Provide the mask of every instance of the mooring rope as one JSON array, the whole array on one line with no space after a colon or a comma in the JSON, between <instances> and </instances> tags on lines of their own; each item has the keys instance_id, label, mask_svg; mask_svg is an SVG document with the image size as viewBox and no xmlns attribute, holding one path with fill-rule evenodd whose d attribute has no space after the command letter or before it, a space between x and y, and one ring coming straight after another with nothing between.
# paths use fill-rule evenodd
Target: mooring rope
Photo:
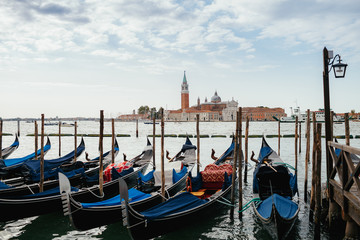
<instances>
[{"instance_id":1,"label":"mooring rope","mask_svg":"<svg viewBox=\"0 0 360 240\"><path fill-rule=\"evenodd\" d=\"M239 213L243 212L249 208L251 203L254 202L261 202L260 198L254 198L252 199L251 199L248 203L244 205L242 209L238 211Z\"/></svg>"},{"instance_id":2,"label":"mooring rope","mask_svg":"<svg viewBox=\"0 0 360 240\"><path fill-rule=\"evenodd\" d=\"M232 204L227 202L222 201L218 199L216 201L223 204L231 207L235 207L236 206Z\"/></svg>"},{"instance_id":3,"label":"mooring rope","mask_svg":"<svg viewBox=\"0 0 360 240\"><path fill-rule=\"evenodd\" d=\"M281 162L275 162L272 164L279 165L283 165L295 171L296 171L296 168L295 168L289 164Z\"/></svg>"},{"instance_id":4,"label":"mooring rope","mask_svg":"<svg viewBox=\"0 0 360 240\"><path fill-rule=\"evenodd\" d=\"M98 198L103 198L104 196L104 191L101 196L96 194L92 191L91 192L90 188L85 188L85 190L89 191L91 194Z\"/></svg>"}]
</instances>

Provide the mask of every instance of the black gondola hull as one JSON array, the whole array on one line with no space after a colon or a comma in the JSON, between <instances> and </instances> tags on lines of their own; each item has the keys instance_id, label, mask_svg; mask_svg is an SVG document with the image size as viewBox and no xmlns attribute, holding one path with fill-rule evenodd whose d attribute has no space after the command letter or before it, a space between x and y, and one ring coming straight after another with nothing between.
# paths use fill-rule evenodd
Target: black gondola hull
<instances>
[{"instance_id":1,"label":"black gondola hull","mask_svg":"<svg viewBox=\"0 0 360 240\"><path fill-rule=\"evenodd\" d=\"M269 234L271 235L273 239L277 239L281 240L286 239L286 238L291 231L297 219L297 218L299 212L299 208L298 210L294 216L290 218L284 218L280 215L275 206L275 205L272 206L272 210L271 215L269 218L265 218L258 212L257 207L253 204L255 214Z\"/></svg>"},{"instance_id":2,"label":"black gondola hull","mask_svg":"<svg viewBox=\"0 0 360 240\"><path fill-rule=\"evenodd\" d=\"M231 188L231 186L224 191L220 194L206 203L193 209L176 214L171 215L166 217L151 221L146 221L138 212L133 210L131 207L127 206L128 212L128 229L130 234L133 239L148 239L165 234L166 233L174 231L185 226L193 225L193 224L206 218L212 217L217 212L219 208L224 206L223 204L217 201L220 198L224 197L228 198Z\"/></svg>"},{"instance_id":3,"label":"black gondola hull","mask_svg":"<svg viewBox=\"0 0 360 240\"><path fill-rule=\"evenodd\" d=\"M42 197L31 199L24 199L4 198L0 199L0 222L19 219L22 218L40 215L62 210L61 194L53 196L47 197ZM73 198L77 201L82 202L93 202L101 200L100 195L98 188L94 186L88 190L81 190L73 194ZM119 194L118 180L116 180L105 183L103 187L104 195L108 197L112 197ZM145 172L148 166L148 163L135 171L123 177L123 178L130 186L134 186L137 181L137 175L139 171Z\"/></svg>"},{"instance_id":4,"label":"black gondola hull","mask_svg":"<svg viewBox=\"0 0 360 240\"><path fill-rule=\"evenodd\" d=\"M71 221L75 228L79 230L86 230L97 227L114 223L122 220L122 210L120 205L116 206L111 206L92 208L81 208L80 204L70 197ZM142 211L161 203L163 198L159 192L146 199L131 203L132 208L138 211ZM185 189L186 183L187 174L182 178L178 182L171 186L166 190L167 196L173 196L177 193ZM93 221L89 221L89 219L93 219Z\"/></svg>"}]
</instances>

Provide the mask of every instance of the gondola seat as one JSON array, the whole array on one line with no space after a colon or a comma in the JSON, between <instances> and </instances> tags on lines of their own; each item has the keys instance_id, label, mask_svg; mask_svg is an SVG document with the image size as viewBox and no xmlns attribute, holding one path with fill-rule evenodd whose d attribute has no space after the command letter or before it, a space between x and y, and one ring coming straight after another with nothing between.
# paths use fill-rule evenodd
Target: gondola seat
<instances>
[{"instance_id":1,"label":"gondola seat","mask_svg":"<svg viewBox=\"0 0 360 240\"><path fill-rule=\"evenodd\" d=\"M290 175L288 169L284 166L280 165L272 167L275 168L273 169L265 165L260 167L258 172L255 177L258 179L259 189L259 196L261 200L263 200L276 193L284 197L292 197L293 195L292 189L290 187ZM275 173L274 169L277 171Z\"/></svg>"},{"instance_id":2,"label":"gondola seat","mask_svg":"<svg viewBox=\"0 0 360 240\"><path fill-rule=\"evenodd\" d=\"M203 185L203 188L210 189L221 189L224 183L225 175L226 171L227 175L231 175L233 171L232 166L229 164L223 164L219 166L214 164L210 164L205 167L205 168L201 173Z\"/></svg>"}]
</instances>

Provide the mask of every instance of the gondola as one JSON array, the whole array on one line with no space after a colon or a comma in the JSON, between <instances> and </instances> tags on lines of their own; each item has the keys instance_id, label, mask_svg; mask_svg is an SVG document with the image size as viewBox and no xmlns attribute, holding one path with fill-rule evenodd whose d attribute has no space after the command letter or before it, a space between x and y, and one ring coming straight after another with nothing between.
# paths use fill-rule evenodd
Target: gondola
<instances>
[{"instance_id":1,"label":"gondola","mask_svg":"<svg viewBox=\"0 0 360 240\"><path fill-rule=\"evenodd\" d=\"M2 195L0 199L0 222L13 220L40 215L62 210L62 203L60 194L61 190L59 186L58 180L52 180L57 182L57 187L47 189L41 193L38 192L38 184L27 185L36 192L30 193L29 189L27 193L20 195ZM136 183L136 177L140 171L144 172L148 165L152 156L152 150L151 146L147 146L145 150L138 157L136 162L137 166L134 171L122 177L130 185ZM68 191L73 191L72 197L77 201L83 202L88 201L98 201L104 197L100 195L98 186L93 186L91 187L78 189L73 187ZM119 189L118 180L114 180L103 184L103 192L105 196L113 196L119 194Z\"/></svg>"},{"instance_id":2,"label":"gondola","mask_svg":"<svg viewBox=\"0 0 360 240\"><path fill-rule=\"evenodd\" d=\"M5 159L11 155L19 146L19 142L17 134L15 135L15 139L14 141L10 146L5 148L1 150L2 152L2 154L0 159Z\"/></svg>"},{"instance_id":3,"label":"gondola","mask_svg":"<svg viewBox=\"0 0 360 240\"><path fill-rule=\"evenodd\" d=\"M41 151L41 149L38 149L35 155L35 152L24 157L20 158L4 159L0 159L0 176L2 179L14 177L14 176L18 170L19 170L23 163L29 160L35 159L36 156L40 157ZM44 155L51 149L51 145L49 137L48 136L46 144L43 149L44 151Z\"/></svg>"},{"instance_id":4,"label":"gondola","mask_svg":"<svg viewBox=\"0 0 360 240\"><path fill-rule=\"evenodd\" d=\"M130 234L133 239L149 239L174 231L187 225L196 224L197 222L209 217L213 214L217 212L219 207L223 206L221 202L224 198L228 197L231 190L231 177L233 173L232 165L224 163L219 165L213 164L207 165L204 170L199 173L196 177L189 176L187 187L185 191L178 194L166 201L153 207L143 211L136 211L131 204L126 184L123 182L120 183L120 197L124 199L123 208L123 222L128 229Z\"/></svg>"},{"instance_id":5,"label":"gondola","mask_svg":"<svg viewBox=\"0 0 360 240\"><path fill-rule=\"evenodd\" d=\"M0 197L8 196L23 195L31 194L39 192L39 185L38 185L40 173L40 160L35 160L31 159L22 163L16 168L16 173L19 177L3 180L2 185L0 188ZM75 150L60 158L49 160L44 160L44 175L45 179L50 178L49 174L56 168L63 164L71 162L75 156ZM79 157L85 149L85 144L83 138L76 150L77 157ZM50 189L55 187L59 184L53 181L46 181L44 184L44 190Z\"/></svg>"},{"instance_id":6,"label":"gondola","mask_svg":"<svg viewBox=\"0 0 360 240\"><path fill-rule=\"evenodd\" d=\"M121 220L121 204L119 195L118 195L106 200L98 202L79 202L75 200L70 192L68 192L66 197L63 198L68 200L64 205L64 212L67 212L74 227L79 230L86 230L92 228L117 222ZM163 199L161 192L161 172L153 170L145 175L139 173L139 180L137 186L128 190L132 200L129 204L138 211L144 210L161 203ZM195 154L196 146L192 145L191 141L188 138L182 148L184 157L180 161L182 168L177 172L174 170L180 165L175 163L170 163L174 168L165 172L165 188L166 198L172 197L180 191L185 189L186 181L189 172L193 168L195 161ZM183 166L183 163L187 163L187 166ZM66 189L70 189L69 185Z\"/></svg>"},{"instance_id":7,"label":"gondola","mask_svg":"<svg viewBox=\"0 0 360 240\"><path fill-rule=\"evenodd\" d=\"M291 230L297 218L299 211L299 204L292 200L293 196L298 192L297 187L297 177L290 172L288 165L283 162L278 155L267 143L263 137L261 147L253 177L253 192L255 198L260 198L259 202L253 202L253 207L255 214L262 223L264 227L274 239L285 239Z\"/></svg>"}]
</instances>

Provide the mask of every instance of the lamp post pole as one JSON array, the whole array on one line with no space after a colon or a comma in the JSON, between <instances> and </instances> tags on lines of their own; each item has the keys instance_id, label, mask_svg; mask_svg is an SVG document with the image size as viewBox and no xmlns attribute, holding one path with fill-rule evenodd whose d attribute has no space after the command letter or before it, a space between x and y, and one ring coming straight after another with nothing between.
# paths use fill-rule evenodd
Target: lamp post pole
<instances>
[{"instance_id":1,"label":"lamp post pole","mask_svg":"<svg viewBox=\"0 0 360 240\"><path fill-rule=\"evenodd\" d=\"M329 62L328 64L329 59L328 55L328 51L326 47L324 47L323 52L323 62L324 66L323 77L324 102L325 120L325 132L326 146L325 144L326 158L327 178L329 180L330 175L332 171L333 166L332 162L330 158L330 155L327 144L328 144L328 141L331 141L331 135L330 114L330 106L329 85L329 73L328 68Z\"/></svg>"}]
</instances>

